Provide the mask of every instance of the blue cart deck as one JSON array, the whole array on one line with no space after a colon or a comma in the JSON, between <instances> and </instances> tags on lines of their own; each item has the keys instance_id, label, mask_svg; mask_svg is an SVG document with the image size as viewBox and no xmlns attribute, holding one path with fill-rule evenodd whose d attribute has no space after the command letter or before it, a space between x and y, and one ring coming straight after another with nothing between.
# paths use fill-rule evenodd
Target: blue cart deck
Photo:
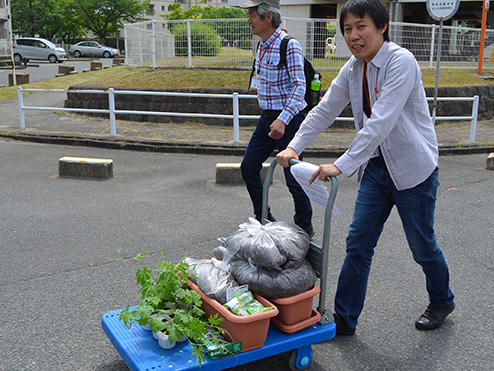
<instances>
[{"instance_id":1,"label":"blue cart deck","mask_svg":"<svg viewBox=\"0 0 494 371\"><path fill-rule=\"evenodd\" d=\"M152 332L145 330L140 326L134 325L130 330L117 318L122 309L106 312L102 317L102 327L113 345L131 370L136 371L167 370L190 370L213 371L222 370L292 350L297 349L297 359L296 364L298 368L303 369L311 362L311 344L329 340L335 336L336 326L334 322L323 325L314 325L293 334L287 334L271 325L268 331L267 337L263 347L220 359L206 359L200 367L194 360L189 342L178 343L174 348L167 350L160 348L157 341L152 337Z\"/></svg>"}]
</instances>

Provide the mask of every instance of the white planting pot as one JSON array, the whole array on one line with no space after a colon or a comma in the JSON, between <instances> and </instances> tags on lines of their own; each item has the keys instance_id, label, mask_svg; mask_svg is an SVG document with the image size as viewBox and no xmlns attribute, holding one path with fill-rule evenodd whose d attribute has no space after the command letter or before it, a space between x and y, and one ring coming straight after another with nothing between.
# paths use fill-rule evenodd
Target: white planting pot
<instances>
[{"instance_id":1,"label":"white planting pot","mask_svg":"<svg viewBox=\"0 0 494 371\"><path fill-rule=\"evenodd\" d=\"M176 342L170 343L168 340L168 335L162 332L157 332L159 333L155 333L156 336L160 347L164 349L169 349L173 348L176 344Z\"/></svg>"}]
</instances>

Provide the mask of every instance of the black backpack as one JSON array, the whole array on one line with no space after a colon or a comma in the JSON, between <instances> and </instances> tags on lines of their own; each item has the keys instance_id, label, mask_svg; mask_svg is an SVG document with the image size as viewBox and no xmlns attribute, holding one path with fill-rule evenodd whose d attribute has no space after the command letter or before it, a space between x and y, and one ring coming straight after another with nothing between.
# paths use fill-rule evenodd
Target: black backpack
<instances>
[{"instance_id":1,"label":"black backpack","mask_svg":"<svg viewBox=\"0 0 494 371\"><path fill-rule=\"evenodd\" d=\"M304 73L306 81L306 87L305 100L307 104L307 112L310 108L310 101L311 83L316 73L319 75L320 80L322 76L319 72L315 71L311 63L304 57ZM287 68L287 46L290 39L293 39L293 37L287 34L283 39L280 46L280 61L277 68L281 69L283 67ZM253 63L252 70L250 77L249 88L250 90L251 83L255 70L255 64L256 60L254 59ZM257 49L259 46L258 42Z\"/></svg>"},{"instance_id":2,"label":"black backpack","mask_svg":"<svg viewBox=\"0 0 494 371\"><path fill-rule=\"evenodd\" d=\"M304 73L306 81L306 87L305 100L308 105L306 109L309 110L310 105L310 101L311 83L316 73L319 75L319 79L321 79L321 74L315 70L310 62L304 57ZM288 34L282 41L280 47L280 61L277 68L287 67L287 46L290 39L294 38Z\"/></svg>"}]
</instances>

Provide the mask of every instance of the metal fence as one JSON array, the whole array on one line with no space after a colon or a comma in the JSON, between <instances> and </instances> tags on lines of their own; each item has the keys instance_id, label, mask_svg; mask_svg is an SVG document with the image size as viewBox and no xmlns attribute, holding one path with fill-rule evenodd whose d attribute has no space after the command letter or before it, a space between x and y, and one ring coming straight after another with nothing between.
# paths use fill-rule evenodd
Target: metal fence
<instances>
[{"instance_id":1,"label":"metal fence","mask_svg":"<svg viewBox=\"0 0 494 371\"><path fill-rule=\"evenodd\" d=\"M57 111L91 113L104 113L109 115L110 123L110 136L116 136L116 114L140 114L162 116L176 116L200 118L223 118L232 119L233 129L233 139L235 143L239 143L239 134L240 130L239 119L258 119L259 115L241 115L239 111L239 99L257 99L256 95L251 95L239 94L235 92L232 94L208 94L192 93L128 91L120 90L116 91L112 88L105 90L66 90L66 92L92 94L108 94L108 109L80 108L42 107L24 106L24 92L63 92L63 90L25 89L18 87L18 98L19 124L21 131L26 128L24 111L28 110ZM167 96L198 97L216 99L233 99L233 114L207 113L170 112L154 111L120 110L115 108L115 95ZM472 101L472 110L470 115L466 116L450 116L436 117L435 120L453 121L456 120L470 120L471 124L470 137L470 142L475 143L476 130L478 118L479 96L477 95L473 97L437 97L438 101ZM353 121L353 117L337 117L335 121ZM431 102L434 98L430 97L426 99Z\"/></svg>"},{"instance_id":2,"label":"metal fence","mask_svg":"<svg viewBox=\"0 0 494 371\"><path fill-rule=\"evenodd\" d=\"M201 19L181 21L153 21L124 25L125 35L126 64L132 66L169 67L188 67L231 68L250 69L255 54L255 50L259 39L252 35L246 19ZM318 69L339 69L351 55L339 30L339 20L317 19L300 19L283 17L282 27L300 42L307 58ZM480 52L481 29L463 27L443 26L441 62L441 68L462 68L477 69ZM439 38L439 29L438 25L391 22L389 26L389 32L391 40L408 49L415 55L422 68L435 68ZM483 69L494 69L494 30L486 29Z\"/></svg>"}]
</instances>

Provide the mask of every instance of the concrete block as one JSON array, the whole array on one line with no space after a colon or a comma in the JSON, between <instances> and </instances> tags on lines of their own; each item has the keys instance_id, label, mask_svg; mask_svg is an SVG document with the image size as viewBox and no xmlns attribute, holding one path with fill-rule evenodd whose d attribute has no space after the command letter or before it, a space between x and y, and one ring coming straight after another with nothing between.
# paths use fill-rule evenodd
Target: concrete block
<instances>
[{"instance_id":1,"label":"concrete block","mask_svg":"<svg viewBox=\"0 0 494 371\"><path fill-rule=\"evenodd\" d=\"M108 179L113 177L113 161L110 159L82 158L78 157L66 157L59 158L59 176L64 177L87 178L91 178Z\"/></svg>"},{"instance_id":2,"label":"concrete block","mask_svg":"<svg viewBox=\"0 0 494 371\"><path fill-rule=\"evenodd\" d=\"M119 65L123 65L125 63L125 59L123 58L114 58L113 61L112 65L114 66Z\"/></svg>"},{"instance_id":3,"label":"concrete block","mask_svg":"<svg viewBox=\"0 0 494 371\"><path fill-rule=\"evenodd\" d=\"M241 174L240 163L216 163L216 183L220 184L231 183L237 184L240 183L244 183L243 179ZM261 172L261 178L264 183L270 164L269 163L264 163Z\"/></svg>"},{"instance_id":4,"label":"concrete block","mask_svg":"<svg viewBox=\"0 0 494 371\"><path fill-rule=\"evenodd\" d=\"M68 75L75 70L75 68L74 66L64 65L59 65L58 68L58 73L62 75Z\"/></svg>"},{"instance_id":5,"label":"concrete block","mask_svg":"<svg viewBox=\"0 0 494 371\"><path fill-rule=\"evenodd\" d=\"M91 61L90 64L90 70L93 71L101 70L103 67L103 63L98 61Z\"/></svg>"},{"instance_id":6,"label":"concrete block","mask_svg":"<svg viewBox=\"0 0 494 371\"><path fill-rule=\"evenodd\" d=\"M18 73L15 74L16 80L16 85L28 84L29 82L29 74L24 73L22 74L16 74ZM11 73L9 73L9 78L8 76L9 83L9 87L12 86L13 86L13 74Z\"/></svg>"},{"instance_id":7,"label":"concrete block","mask_svg":"<svg viewBox=\"0 0 494 371\"><path fill-rule=\"evenodd\" d=\"M487 159L486 164L486 169L489 170L494 170L494 153L490 153Z\"/></svg>"}]
</instances>

